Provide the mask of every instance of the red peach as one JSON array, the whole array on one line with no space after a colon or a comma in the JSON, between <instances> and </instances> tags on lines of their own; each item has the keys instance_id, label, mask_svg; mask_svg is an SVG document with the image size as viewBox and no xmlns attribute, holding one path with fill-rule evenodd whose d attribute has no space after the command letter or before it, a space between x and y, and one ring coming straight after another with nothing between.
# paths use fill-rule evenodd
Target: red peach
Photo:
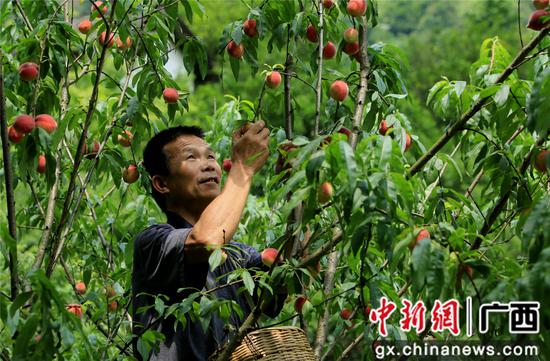
<instances>
[{"instance_id":1,"label":"red peach","mask_svg":"<svg viewBox=\"0 0 550 361\"><path fill-rule=\"evenodd\" d=\"M243 24L243 30L246 35L252 38L258 35L258 32L256 26L256 20L252 19L247 19Z\"/></svg>"},{"instance_id":2,"label":"red peach","mask_svg":"<svg viewBox=\"0 0 550 361\"><path fill-rule=\"evenodd\" d=\"M541 150L536 157L535 162L535 167L539 172L544 173L547 171L547 167L546 158L547 160L550 154L550 151L546 150Z\"/></svg>"},{"instance_id":3,"label":"red peach","mask_svg":"<svg viewBox=\"0 0 550 361\"><path fill-rule=\"evenodd\" d=\"M346 320L350 319L352 315L352 311L346 308L343 308L340 313L340 317L345 320Z\"/></svg>"},{"instance_id":4,"label":"red peach","mask_svg":"<svg viewBox=\"0 0 550 361\"><path fill-rule=\"evenodd\" d=\"M333 188L330 182L324 182L319 186L318 195L318 200L320 204L324 204L328 202L331 198L333 194Z\"/></svg>"},{"instance_id":5,"label":"red peach","mask_svg":"<svg viewBox=\"0 0 550 361\"><path fill-rule=\"evenodd\" d=\"M382 120L379 127L379 134L384 135L386 135L387 131L392 128L393 128L393 126L392 124L389 128L386 120Z\"/></svg>"},{"instance_id":6,"label":"red peach","mask_svg":"<svg viewBox=\"0 0 550 361\"><path fill-rule=\"evenodd\" d=\"M35 126L35 122L33 118L31 116L24 114L17 116L13 125L14 129L19 133L24 134L29 133L33 130Z\"/></svg>"},{"instance_id":7,"label":"red peach","mask_svg":"<svg viewBox=\"0 0 550 361\"><path fill-rule=\"evenodd\" d=\"M348 14L354 17L359 17L364 15L366 10L366 4L365 0L350 0L347 5L347 10Z\"/></svg>"},{"instance_id":8,"label":"red peach","mask_svg":"<svg viewBox=\"0 0 550 361\"><path fill-rule=\"evenodd\" d=\"M109 312L113 312L117 310L118 304L119 303L115 300L113 301L108 303L107 307Z\"/></svg>"},{"instance_id":9,"label":"red peach","mask_svg":"<svg viewBox=\"0 0 550 361\"><path fill-rule=\"evenodd\" d=\"M102 1L95 1L94 3L100 10L103 14L106 14L108 10L108 6L106 5L102 7L103 3ZM95 6L93 5L91 5L91 10L90 8L92 18L95 18L100 15L99 14Z\"/></svg>"},{"instance_id":10,"label":"red peach","mask_svg":"<svg viewBox=\"0 0 550 361\"><path fill-rule=\"evenodd\" d=\"M302 313L302 310L304 305L307 300L307 297L303 296L299 296L295 301L294 308L297 313Z\"/></svg>"},{"instance_id":11,"label":"red peach","mask_svg":"<svg viewBox=\"0 0 550 361\"><path fill-rule=\"evenodd\" d=\"M322 4L325 9L330 9L334 6L334 2L331 0L323 0Z\"/></svg>"},{"instance_id":12,"label":"red peach","mask_svg":"<svg viewBox=\"0 0 550 361\"><path fill-rule=\"evenodd\" d=\"M68 304L66 307L67 311L75 315L80 318L81 318L83 314L82 309L80 304Z\"/></svg>"},{"instance_id":13,"label":"red peach","mask_svg":"<svg viewBox=\"0 0 550 361\"><path fill-rule=\"evenodd\" d=\"M104 45L106 40L106 31L103 31L100 35L98 39L98 40L101 45ZM111 32L109 35L109 40L106 46L108 48L112 47L114 43L114 33Z\"/></svg>"},{"instance_id":14,"label":"red peach","mask_svg":"<svg viewBox=\"0 0 550 361\"><path fill-rule=\"evenodd\" d=\"M117 140L120 145L124 147L130 147L133 139L133 134L129 131L124 129L123 134L119 134L117 137Z\"/></svg>"},{"instance_id":15,"label":"red peach","mask_svg":"<svg viewBox=\"0 0 550 361\"><path fill-rule=\"evenodd\" d=\"M348 129L344 127L341 127L338 131L338 133L344 134L347 136L348 142L350 138L352 133L351 130Z\"/></svg>"},{"instance_id":16,"label":"red peach","mask_svg":"<svg viewBox=\"0 0 550 361\"><path fill-rule=\"evenodd\" d=\"M37 171L37 172L42 174L45 173L46 169L46 159L44 155L40 155L38 160Z\"/></svg>"},{"instance_id":17,"label":"red peach","mask_svg":"<svg viewBox=\"0 0 550 361\"><path fill-rule=\"evenodd\" d=\"M139 177L139 172L136 166L137 165L129 165L128 167L124 169L122 173L122 177L125 182L129 184L133 183L137 181Z\"/></svg>"},{"instance_id":18,"label":"red peach","mask_svg":"<svg viewBox=\"0 0 550 361\"><path fill-rule=\"evenodd\" d=\"M222 163L222 167L224 171L229 172L232 166L232 163L230 159L224 159Z\"/></svg>"},{"instance_id":19,"label":"red peach","mask_svg":"<svg viewBox=\"0 0 550 361\"><path fill-rule=\"evenodd\" d=\"M242 43L237 45L232 39L227 46L227 51L230 56L237 59L241 59L244 53L244 47Z\"/></svg>"},{"instance_id":20,"label":"red peach","mask_svg":"<svg viewBox=\"0 0 550 361\"><path fill-rule=\"evenodd\" d=\"M340 80L337 80L332 83L329 92L330 97L338 101L343 101L347 96L349 91L348 86L345 82Z\"/></svg>"},{"instance_id":21,"label":"red peach","mask_svg":"<svg viewBox=\"0 0 550 361\"><path fill-rule=\"evenodd\" d=\"M169 104L173 104L178 102L179 96L177 89L173 88L165 88L163 91L163 97L165 102Z\"/></svg>"},{"instance_id":22,"label":"red peach","mask_svg":"<svg viewBox=\"0 0 550 361\"><path fill-rule=\"evenodd\" d=\"M20 142L21 142L24 137L24 134L17 132L17 131L14 127L10 126L9 128L8 126L8 137L10 142L16 144Z\"/></svg>"},{"instance_id":23,"label":"red peach","mask_svg":"<svg viewBox=\"0 0 550 361\"><path fill-rule=\"evenodd\" d=\"M549 0L533 0L533 4L535 8L539 10L547 8L549 4Z\"/></svg>"},{"instance_id":24,"label":"red peach","mask_svg":"<svg viewBox=\"0 0 550 361\"><path fill-rule=\"evenodd\" d=\"M332 42L328 42L323 49L323 58L326 59L331 59L335 56L336 52L336 48L334 44Z\"/></svg>"},{"instance_id":25,"label":"red peach","mask_svg":"<svg viewBox=\"0 0 550 361\"><path fill-rule=\"evenodd\" d=\"M270 266L274 263L278 256L278 250L274 248L268 248L264 250L263 250L261 254L261 258L264 265L269 266Z\"/></svg>"},{"instance_id":26,"label":"red peach","mask_svg":"<svg viewBox=\"0 0 550 361\"><path fill-rule=\"evenodd\" d=\"M310 24L307 28L306 31L306 36L309 41L314 43L319 41L318 37L317 32L314 26Z\"/></svg>"},{"instance_id":27,"label":"red peach","mask_svg":"<svg viewBox=\"0 0 550 361\"><path fill-rule=\"evenodd\" d=\"M35 125L43 129L49 133L53 133L57 128L57 123L55 119L51 116L47 114L41 114L35 117Z\"/></svg>"},{"instance_id":28,"label":"red peach","mask_svg":"<svg viewBox=\"0 0 550 361\"><path fill-rule=\"evenodd\" d=\"M39 77L39 68L37 64L33 62L26 62L22 64L21 64L18 71L19 73L20 78L25 81L32 81Z\"/></svg>"},{"instance_id":29,"label":"red peach","mask_svg":"<svg viewBox=\"0 0 550 361\"><path fill-rule=\"evenodd\" d=\"M267 74L265 81L266 85L270 88L275 88L279 86L281 82L281 74L277 71L272 71Z\"/></svg>"},{"instance_id":30,"label":"red peach","mask_svg":"<svg viewBox=\"0 0 550 361\"><path fill-rule=\"evenodd\" d=\"M530 16L527 27L532 30L539 31L550 25L550 19L542 20L542 17L546 17L550 16L550 12L548 12L544 10L535 10Z\"/></svg>"},{"instance_id":31,"label":"red peach","mask_svg":"<svg viewBox=\"0 0 550 361\"><path fill-rule=\"evenodd\" d=\"M116 46L121 50L125 50L129 49L132 45L132 40L129 36L125 39L127 40L124 42L118 36L116 39Z\"/></svg>"},{"instance_id":32,"label":"red peach","mask_svg":"<svg viewBox=\"0 0 550 361\"><path fill-rule=\"evenodd\" d=\"M411 141L411 137L407 132L406 136L405 151L409 150L411 146L412 140Z\"/></svg>"},{"instance_id":33,"label":"red peach","mask_svg":"<svg viewBox=\"0 0 550 361\"><path fill-rule=\"evenodd\" d=\"M88 34L92 27L92 23L90 20L86 19L80 22L78 27L79 31L83 34Z\"/></svg>"},{"instance_id":34,"label":"red peach","mask_svg":"<svg viewBox=\"0 0 550 361\"><path fill-rule=\"evenodd\" d=\"M343 38L344 36L344 41L347 43L354 43L358 42L358 31L354 28L348 28L344 33Z\"/></svg>"},{"instance_id":35,"label":"red peach","mask_svg":"<svg viewBox=\"0 0 550 361\"><path fill-rule=\"evenodd\" d=\"M354 43L345 43L342 51L349 55L354 55L358 53L360 48L359 45L360 44L356 42Z\"/></svg>"},{"instance_id":36,"label":"red peach","mask_svg":"<svg viewBox=\"0 0 550 361\"><path fill-rule=\"evenodd\" d=\"M86 285L83 281L80 281L75 284L75 289L79 294L83 295L85 294L87 290Z\"/></svg>"}]
</instances>

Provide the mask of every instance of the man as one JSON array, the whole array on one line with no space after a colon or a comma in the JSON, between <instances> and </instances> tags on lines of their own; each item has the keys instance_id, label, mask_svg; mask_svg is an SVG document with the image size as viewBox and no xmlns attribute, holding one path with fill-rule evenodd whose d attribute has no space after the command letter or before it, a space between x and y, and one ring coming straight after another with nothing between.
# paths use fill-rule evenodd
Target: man
<instances>
[{"instance_id":1,"label":"man","mask_svg":"<svg viewBox=\"0 0 550 361\"><path fill-rule=\"evenodd\" d=\"M136 335L141 335L148 329L160 331L165 337L157 353L153 350L150 360L206 360L218 347L228 340L230 328L214 314L205 333L199 322L195 322L187 315L185 327L173 317L160 319L154 308L154 295L165 295L169 297L167 304L179 303L192 293L217 287L214 293L216 298L232 300L238 304L246 317L250 312L253 300L244 292L237 292L241 284L219 287L225 283L217 278L235 269L261 267L261 257L253 247L234 242L224 251L228 257L214 272L210 272L208 261L211 252L230 242L237 229L251 185L253 176L263 165L268 157L269 131L262 120L233 134L232 165L222 192L220 190L221 170L213 151L203 138L201 128L180 126L163 130L151 139L144 150L144 165L151 177L152 195L160 207L167 214L167 224L154 225L137 235L134 241L134 264L132 277L133 299L133 330ZM244 319L233 312L229 318L233 329L238 329ZM141 359L136 338L134 338L134 355ZM272 315L280 311L272 308Z\"/></svg>"}]
</instances>

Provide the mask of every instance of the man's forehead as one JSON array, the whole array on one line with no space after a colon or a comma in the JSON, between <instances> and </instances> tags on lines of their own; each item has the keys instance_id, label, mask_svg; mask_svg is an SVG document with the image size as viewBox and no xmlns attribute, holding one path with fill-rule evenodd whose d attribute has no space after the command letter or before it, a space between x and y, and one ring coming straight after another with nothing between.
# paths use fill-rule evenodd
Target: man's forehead
<instances>
[{"instance_id":1,"label":"man's forehead","mask_svg":"<svg viewBox=\"0 0 550 361\"><path fill-rule=\"evenodd\" d=\"M206 148L207 150L212 151L212 149L208 143L203 139L199 137L192 135L184 135L179 137L173 141L165 145L164 150L167 151L168 155L176 153L176 154L186 150L202 149Z\"/></svg>"}]
</instances>

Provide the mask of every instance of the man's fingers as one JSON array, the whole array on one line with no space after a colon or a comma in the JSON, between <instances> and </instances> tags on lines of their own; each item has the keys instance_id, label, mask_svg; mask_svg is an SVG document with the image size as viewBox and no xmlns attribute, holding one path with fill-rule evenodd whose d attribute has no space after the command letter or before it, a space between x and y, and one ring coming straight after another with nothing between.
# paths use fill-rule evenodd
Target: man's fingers
<instances>
[{"instance_id":1,"label":"man's fingers","mask_svg":"<svg viewBox=\"0 0 550 361\"><path fill-rule=\"evenodd\" d=\"M258 134L262 139L265 139L269 137L270 131L267 127L266 127L262 129Z\"/></svg>"},{"instance_id":2,"label":"man's fingers","mask_svg":"<svg viewBox=\"0 0 550 361\"><path fill-rule=\"evenodd\" d=\"M258 134L261 130L265 128L265 122L262 120L260 120L256 122L251 124L249 130L250 130L252 134Z\"/></svg>"}]
</instances>

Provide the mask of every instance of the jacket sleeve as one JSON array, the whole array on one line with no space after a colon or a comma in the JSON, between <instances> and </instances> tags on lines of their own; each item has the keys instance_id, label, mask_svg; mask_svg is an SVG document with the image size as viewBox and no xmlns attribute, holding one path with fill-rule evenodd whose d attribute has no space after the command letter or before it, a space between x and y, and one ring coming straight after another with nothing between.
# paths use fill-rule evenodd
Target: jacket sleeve
<instances>
[{"instance_id":1,"label":"jacket sleeve","mask_svg":"<svg viewBox=\"0 0 550 361\"><path fill-rule=\"evenodd\" d=\"M176 229L167 224L153 226L140 233L134 241L134 267L140 275L142 280L146 284L152 289L160 290L183 286L184 272L184 248L185 240L193 228Z\"/></svg>"}]
</instances>

